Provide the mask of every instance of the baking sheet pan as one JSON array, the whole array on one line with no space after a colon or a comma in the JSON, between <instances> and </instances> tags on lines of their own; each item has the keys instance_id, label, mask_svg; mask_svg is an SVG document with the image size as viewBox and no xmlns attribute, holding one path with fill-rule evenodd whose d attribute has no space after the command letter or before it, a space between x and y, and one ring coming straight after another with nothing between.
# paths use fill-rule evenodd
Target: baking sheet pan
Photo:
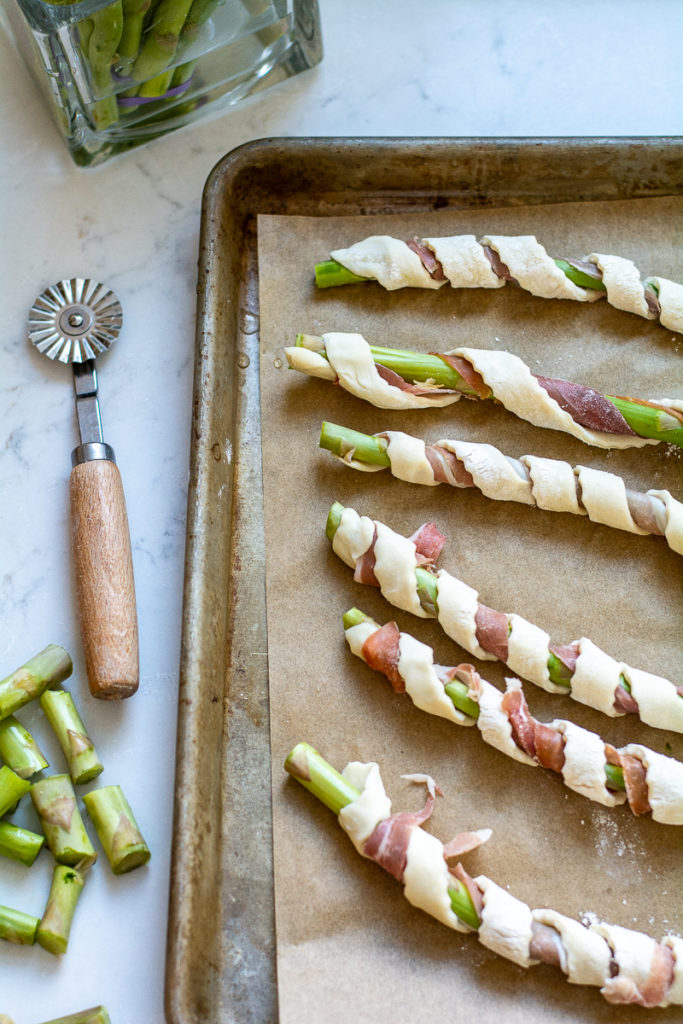
<instances>
[{"instance_id":1,"label":"baking sheet pan","mask_svg":"<svg viewBox=\"0 0 683 1024\"><path fill-rule=\"evenodd\" d=\"M277 1019L277 986L274 943L272 837L267 648L259 410L259 326L256 218L259 214L347 216L643 197L680 194L681 144L675 140L298 139L255 142L232 153L219 164L207 182L202 215L194 413L180 694L174 854L172 871L167 980L167 1012L170 1022L270 1022Z\"/></svg>"}]
</instances>

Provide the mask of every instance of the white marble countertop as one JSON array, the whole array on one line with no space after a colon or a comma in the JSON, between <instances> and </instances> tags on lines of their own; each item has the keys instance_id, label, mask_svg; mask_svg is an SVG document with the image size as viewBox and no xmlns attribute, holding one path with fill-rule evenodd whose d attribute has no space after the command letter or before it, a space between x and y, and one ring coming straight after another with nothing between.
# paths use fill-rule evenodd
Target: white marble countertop
<instances>
[{"instance_id":1,"label":"white marble countertop","mask_svg":"<svg viewBox=\"0 0 683 1024\"><path fill-rule=\"evenodd\" d=\"M683 7L678 0L608 0L471 2L399 0L321 0L326 56L321 66L216 116L85 172L74 167L31 79L0 32L2 231L0 389L2 442L0 464L0 677L7 674L48 643L58 642L74 653L75 673L70 682L106 767L100 782L122 784L154 853L150 866L117 879L107 870L94 870L64 958L2 942L0 952L0 1010L27 1024L104 1002L115 1024L162 1024L169 865L192 383L196 272L202 187L211 169L223 155L248 140L272 136L435 136L664 135L681 133L680 39L683 31ZM25 316L39 290L56 279L90 275L112 286L124 306L125 330L115 348L98 362L104 435L115 448L127 495L141 632L141 686L135 698L117 705L93 701L87 691L77 626L69 552L68 485L70 451L77 442L70 373L30 351L25 339ZM0 867L0 902L40 915L51 872L50 858L41 857L31 871L5 860ZM34 709L23 720L35 723L49 755L54 751Z\"/></svg>"}]
</instances>

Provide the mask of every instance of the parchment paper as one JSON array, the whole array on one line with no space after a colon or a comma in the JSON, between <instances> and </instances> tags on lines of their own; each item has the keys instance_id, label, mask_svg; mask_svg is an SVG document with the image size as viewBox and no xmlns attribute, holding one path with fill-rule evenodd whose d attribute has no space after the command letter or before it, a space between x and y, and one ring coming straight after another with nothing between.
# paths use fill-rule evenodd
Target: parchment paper
<instances>
[{"instance_id":1,"label":"parchment paper","mask_svg":"<svg viewBox=\"0 0 683 1024\"><path fill-rule=\"evenodd\" d=\"M424 488L346 468L316 446L323 419L368 432L398 428L432 441L444 436L489 441L510 455L535 454L619 472L633 488L665 487L681 495L680 454L661 446L607 453L559 433L538 429L489 404L462 401L447 409L402 413L377 410L335 387L288 370L283 351L298 332L359 331L374 344L438 352L461 345L513 351L541 374L585 383L607 392L653 398L681 396L680 339L661 326L606 305L537 299L518 289L384 292L376 283L316 292L312 270L332 250L377 232L401 236L467 233L535 234L551 254L580 257L593 250L629 256L643 273L681 279L680 246L673 233L682 208L676 200L655 200L336 219L262 217L259 221L262 410L279 999L282 1024L449 1021L543 1022L673 1020L676 1011L613 1008L593 989L569 985L560 971L540 964L527 972L409 906L397 881L357 854L332 814L282 771L283 759L297 740L309 741L340 770L350 760L378 761L395 810L421 807L424 791L401 780L403 772L431 772L444 792L427 827L445 841L462 828L492 827L493 839L463 861L470 874L485 873L535 908L549 906L574 917L584 913L659 936L682 929L680 829L633 816L627 806L608 810L572 792L551 772L518 764L484 744L476 728L462 728L421 712L346 649L341 614L355 604L382 623L391 619L435 648L438 663L471 662L501 690L506 670L498 663L479 663L442 634L436 624L393 610L375 589L356 584L325 538L326 513L335 499L408 534L432 518L449 539L438 563L477 589L484 604L516 613L543 627L558 644L585 636L625 663L680 680L681 561L660 538L634 536L581 519L487 499L475 490ZM681 736L648 728L634 716L612 719L524 682L530 709L542 721L568 717L618 746L633 740L681 758Z\"/></svg>"}]
</instances>

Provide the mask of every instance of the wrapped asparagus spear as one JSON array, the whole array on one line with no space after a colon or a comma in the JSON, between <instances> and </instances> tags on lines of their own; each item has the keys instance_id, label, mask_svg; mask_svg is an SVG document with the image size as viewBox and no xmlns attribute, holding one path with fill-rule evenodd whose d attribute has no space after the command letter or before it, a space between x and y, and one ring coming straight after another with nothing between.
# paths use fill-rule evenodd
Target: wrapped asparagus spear
<instances>
[{"instance_id":1,"label":"wrapped asparagus spear","mask_svg":"<svg viewBox=\"0 0 683 1024\"><path fill-rule=\"evenodd\" d=\"M388 527L335 502L329 513L326 532L336 554L355 571L355 580L379 587L389 602L422 618L436 618L448 636L481 660L499 660L508 665L513 672L552 693L563 693L612 717L628 713L638 714L642 721L654 727L683 733L683 698L672 681L616 661L585 637L566 645L552 645L548 633L516 614L499 612L481 603L477 591L445 570L432 568L446 540L433 524L425 524L410 539L397 534Z\"/></svg>"},{"instance_id":2,"label":"wrapped asparagus spear","mask_svg":"<svg viewBox=\"0 0 683 1024\"><path fill-rule=\"evenodd\" d=\"M57 863L74 866L80 862L96 859L95 851L89 838L77 805L76 797L70 777L64 774L47 777L31 787L31 796L35 808L41 820L47 843Z\"/></svg>"},{"instance_id":3,"label":"wrapped asparagus spear","mask_svg":"<svg viewBox=\"0 0 683 1024\"><path fill-rule=\"evenodd\" d=\"M45 842L44 837L28 830L12 824L6 821L0 821L0 854L14 860L22 863L27 866L31 866L40 852Z\"/></svg>"},{"instance_id":4,"label":"wrapped asparagus spear","mask_svg":"<svg viewBox=\"0 0 683 1024\"><path fill-rule=\"evenodd\" d=\"M65 649L57 645L51 644L0 682L0 719L6 718L34 699L38 697L47 689L55 686L71 675L73 668L71 657Z\"/></svg>"},{"instance_id":5,"label":"wrapped asparagus spear","mask_svg":"<svg viewBox=\"0 0 683 1024\"><path fill-rule=\"evenodd\" d=\"M597 735L564 719L542 724L530 714L519 680L508 679L505 695L482 678L470 664L448 667L435 664L432 649L399 629L395 622L380 625L356 608L344 614L345 637L352 652L387 677L396 692L406 692L418 708L461 725L476 725L485 742L517 761L532 766L542 766L560 774L568 788L605 806L615 806L627 801L634 815L652 814L653 820L666 824L683 826L683 764L638 744L632 744L618 749L606 743Z\"/></svg>"},{"instance_id":6,"label":"wrapped asparagus spear","mask_svg":"<svg viewBox=\"0 0 683 1024\"><path fill-rule=\"evenodd\" d=\"M332 259L315 266L316 285L321 288L375 280L388 290L410 287L438 289L448 282L454 288L499 288L511 281L536 296L590 302L603 298L614 307L651 320L659 319L662 325L674 331L683 332L683 285L658 276L642 279L634 263L627 258L594 252L580 259L551 257L534 236L485 236L478 241L473 234L438 238L415 238L405 241L386 236L372 236L347 248L332 251Z\"/></svg>"},{"instance_id":7,"label":"wrapped asparagus spear","mask_svg":"<svg viewBox=\"0 0 683 1024\"><path fill-rule=\"evenodd\" d=\"M671 548L683 555L683 505L666 490L651 489L645 493L628 490L622 478L614 474L584 466L573 467L566 462L528 455L515 458L505 455L492 445L445 438L427 446L422 440L399 431L384 431L368 435L323 421L319 447L329 450L346 465L365 472L389 470L396 478L407 482L429 486L445 483L455 488L477 488L486 496L495 500L510 500L547 510L587 516L594 522L633 533L663 535Z\"/></svg>"},{"instance_id":8,"label":"wrapped asparagus spear","mask_svg":"<svg viewBox=\"0 0 683 1024\"><path fill-rule=\"evenodd\" d=\"M422 812L391 814L391 802L385 792L377 763L351 762L340 774L306 743L299 743L288 755L284 769L336 814L340 823L361 855L376 862L402 883L407 901L456 931L476 931L481 944L526 969L542 962L560 968L571 983L597 986L608 1003L658 1007L683 1004L683 939L669 934L659 942L640 932L597 920L585 924L550 909L532 909L486 876L471 877L459 862L454 868L447 861L470 851L490 836L489 830L464 833L445 845L421 827L431 814L436 788L430 776L406 776L428 786L429 795Z\"/></svg>"},{"instance_id":9,"label":"wrapped asparagus spear","mask_svg":"<svg viewBox=\"0 0 683 1024\"><path fill-rule=\"evenodd\" d=\"M41 707L55 732L68 763L71 777L74 784L83 784L98 776L104 770L92 742L88 735L70 693L62 690L51 690L45 692L40 699Z\"/></svg>"},{"instance_id":10,"label":"wrapped asparagus spear","mask_svg":"<svg viewBox=\"0 0 683 1024\"><path fill-rule=\"evenodd\" d=\"M603 448L629 448L664 442L683 447L683 400L665 398L650 400L603 394L587 386L534 374L521 359L509 352L482 350L462 347L438 355L373 347L360 334L328 333L321 337L299 334L294 345L285 349L289 366L309 375L337 383L346 390L380 408L401 410L445 407L464 397L497 402L522 419L543 428L563 431L588 444Z\"/></svg>"}]
</instances>

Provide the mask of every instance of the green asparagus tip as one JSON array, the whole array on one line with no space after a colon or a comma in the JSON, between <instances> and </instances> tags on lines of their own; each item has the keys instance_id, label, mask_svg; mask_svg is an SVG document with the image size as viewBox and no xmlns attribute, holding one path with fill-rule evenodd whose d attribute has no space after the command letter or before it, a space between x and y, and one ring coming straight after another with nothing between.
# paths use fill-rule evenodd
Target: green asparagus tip
<instances>
[{"instance_id":1,"label":"green asparagus tip","mask_svg":"<svg viewBox=\"0 0 683 1024\"><path fill-rule=\"evenodd\" d=\"M343 616L343 621L344 629L349 629L363 622L373 622L373 620L359 609L354 607L348 610Z\"/></svg>"},{"instance_id":2,"label":"green asparagus tip","mask_svg":"<svg viewBox=\"0 0 683 1024\"><path fill-rule=\"evenodd\" d=\"M330 259L322 262L315 265L315 283L318 288L324 288L356 283L366 282L370 279L357 275L350 271L334 260Z\"/></svg>"},{"instance_id":3,"label":"green asparagus tip","mask_svg":"<svg viewBox=\"0 0 683 1024\"><path fill-rule=\"evenodd\" d=\"M295 746L287 757L284 766L287 772L338 816L341 809L358 798L361 793L338 772L308 743L300 742Z\"/></svg>"},{"instance_id":4,"label":"green asparagus tip","mask_svg":"<svg viewBox=\"0 0 683 1024\"><path fill-rule=\"evenodd\" d=\"M344 508L339 502L335 502L331 507L327 517L326 528L326 535L329 540L332 541L339 527Z\"/></svg>"},{"instance_id":5,"label":"green asparagus tip","mask_svg":"<svg viewBox=\"0 0 683 1024\"><path fill-rule=\"evenodd\" d=\"M388 444L385 438L365 434L325 421L321 428L319 447L329 451L341 458L349 456L363 463L386 468L390 466L390 460L387 452Z\"/></svg>"}]
</instances>

